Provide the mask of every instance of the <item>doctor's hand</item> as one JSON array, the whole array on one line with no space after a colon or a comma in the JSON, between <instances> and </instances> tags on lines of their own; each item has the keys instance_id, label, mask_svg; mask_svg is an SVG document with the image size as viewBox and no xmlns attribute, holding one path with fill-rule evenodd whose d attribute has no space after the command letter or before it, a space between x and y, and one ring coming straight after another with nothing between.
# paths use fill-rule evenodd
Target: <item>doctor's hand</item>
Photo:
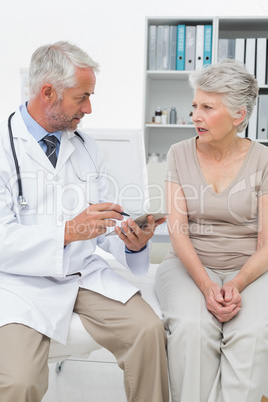
<instances>
[{"instance_id":1,"label":"doctor's hand","mask_svg":"<svg viewBox=\"0 0 268 402\"><path fill-rule=\"evenodd\" d=\"M121 213L123 209L120 205L112 203L103 203L95 204L91 205L87 208L81 213L71 220L67 221L65 225L65 237L64 246L72 242L82 240L87 240L95 238L107 231L107 227L112 227L116 225L116 220L123 220Z\"/></svg>"},{"instance_id":2,"label":"doctor's hand","mask_svg":"<svg viewBox=\"0 0 268 402\"><path fill-rule=\"evenodd\" d=\"M124 232L123 233L120 227L116 226L114 230L120 238L125 244L128 250L133 251L140 251L144 247L145 247L148 242L154 234L154 232L157 226L165 222L166 218L162 218L155 221L152 215L148 215L147 220L147 224L141 228L131 219L127 219L126 221L122 222L121 226Z\"/></svg>"}]
</instances>

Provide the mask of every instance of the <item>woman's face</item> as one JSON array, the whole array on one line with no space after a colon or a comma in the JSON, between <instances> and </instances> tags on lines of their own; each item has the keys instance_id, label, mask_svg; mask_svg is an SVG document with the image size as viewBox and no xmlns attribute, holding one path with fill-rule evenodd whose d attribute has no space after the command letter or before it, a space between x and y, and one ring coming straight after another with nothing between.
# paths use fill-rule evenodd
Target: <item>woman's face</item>
<instances>
[{"instance_id":1,"label":"woman's face","mask_svg":"<svg viewBox=\"0 0 268 402\"><path fill-rule=\"evenodd\" d=\"M197 89L193 101L193 112L192 119L200 140L207 142L220 142L224 140L229 136L232 136L237 133L237 128L235 122L236 119L232 117L222 101L221 94L206 92L200 89Z\"/></svg>"}]
</instances>

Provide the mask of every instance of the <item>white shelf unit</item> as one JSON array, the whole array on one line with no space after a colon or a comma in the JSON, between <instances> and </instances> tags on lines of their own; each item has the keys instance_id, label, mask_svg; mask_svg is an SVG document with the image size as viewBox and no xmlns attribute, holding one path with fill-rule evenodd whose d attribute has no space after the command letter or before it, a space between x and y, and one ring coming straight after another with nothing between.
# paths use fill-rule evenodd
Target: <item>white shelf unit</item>
<instances>
[{"instance_id":1,"label":"white shelf unit","mask_svg":"<svg viewBox=\"0 0 268 402\"><path fill-rule=\"evenodd\" d=\"M213 25L213 30L212 47L214 47L216 38L213 18L178 18L174 17L160 18L149 17L146 21L146 32L147 32L145 49L146 53L145 79L144 112L144 136L146 159L148 159L148 154L156 152L161 156L165 155L172 144L181 140L189 138L195 135L195 130L193 124L189 124L191 121L190 115L193 93L188 83L189 71L174 71L148 70L149 60L148 61L149 47L149 25L177 25L181 24L190 25ZM185 123L183 124L152 124L152 118L154 115L157 106L167 107L168 114L172 106L176 108L178 121ZM212 59L214 63L214 52L212 52Z\"/></svg>"},{"instance_id":2,"label":"white shelf unit","mask_svg":"<svg viewBox=\"0 0 268 402\"><path fill-rule=\"evenodd\" d=\"M263 37L268 38L268 19L260 17L245 18L241 17L204 17L200 18L190 17L185 18L175 17L167 17L163 18L151 17L146 18L146 44L145 49L146 53L145 62L144 109L144 138L146 157L148 160L148 154L155 152L161 155L166 154L171 145L176 142L189 138L195 135L195 130L193 125L188 124L190 120L189 114L191 109L193 93L188 83L189 71L172 71L148 70L149 60L149 25L212 25L213 32L212 39L212 64L216 63L218 58L218 42L219 38L258 38ZM178 119L183 119L186 124L171 125L151 124L157 106L166 107L169 113L171 107L176 107ZM268 85L260 87L260 93L268 93ZM268 141L263 140L262 143L268 143Z\"/></svg>"}]
</instances>

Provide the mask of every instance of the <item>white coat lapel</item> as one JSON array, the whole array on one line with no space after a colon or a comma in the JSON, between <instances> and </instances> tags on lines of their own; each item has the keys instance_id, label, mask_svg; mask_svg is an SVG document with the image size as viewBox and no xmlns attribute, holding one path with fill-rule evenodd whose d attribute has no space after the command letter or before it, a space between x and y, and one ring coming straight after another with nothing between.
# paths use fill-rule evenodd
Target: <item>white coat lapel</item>
<instances>
[{"instance_id":1,"label":"white coat lapel","mask_svg":"<svg viewBox=\"0 0 268 402\"><path fill-rule=\"evenodd\" d=\"M69 140L74 134L70 132L63 132L61 138L60 150L59 153L56 167L54 168L46 155L36 140L32 136L28 131L22 118L19 110L17 110L12 120L12 129L14 138L22 138L25 142L25 149L30 158L38 164L47 170L54 174L61 169L71 155L75 148ZM19 152L16 150L17 153L19 158Z\"/></svg>"},{"instance_id":2,"label":"white coat lapel","mask_svg":"<svg viewBox=\"0 0 268 402\"><path fill-rule=\"evenodd\" d=\"M75 136L75 134L71 132L62 132L61 136L61 140L59 153L57 163L55 170L56 172L60 170L69 158L76 148L74 146L69 139Z\"/></svg>"},{"instance_id":3,"label":"white coat lapel","mask_svg":"<svg viewBox=\"0 0 268 402\"><path fill-rule=\"evenodd\" d=\"M12 119L11 126L12 126L13 138L18 140L16 145L15 141L15 147L19 163L20 165L20 159L22 152L26 152L28 154L29 158L47 170L54 172L54 168L44 152L43 151L38 143L34 138L29 132L21 116L19 108ZM19 141L23 139L23 142Z\"/></svg>"}]
</instances>

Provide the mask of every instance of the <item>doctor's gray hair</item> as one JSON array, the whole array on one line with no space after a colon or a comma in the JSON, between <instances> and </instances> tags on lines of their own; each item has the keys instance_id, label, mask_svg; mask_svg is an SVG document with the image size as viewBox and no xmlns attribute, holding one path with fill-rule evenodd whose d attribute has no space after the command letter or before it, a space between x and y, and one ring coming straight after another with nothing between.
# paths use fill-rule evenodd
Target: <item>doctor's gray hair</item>
<instances>
[{"instance_id":1,"label":"doctor's gray hair","mask_svg":"<svg viewBox=\"0 0 268 402\"><path fill-rule=\"evenodd\" d=\"M244 119L237 127L237 132L242 132L247 126L257 100L259 88L257 81L253 75L248 72L244 64L231 59L225 59L214 65L210 65L203 68L192 73L189 78L190 85L195 90L200 89L205 92L216 93L222 95L222 101L232 117L236 118L240 117L239 111L246 110L246 115Z\"/></svg>"},{"instance_id":2,"label":"doctor's gray hair","mask_svg":"<svg viewBox=\"0 0 268 402\"><path fill-rule=\"evenodd\" d=\"M77 85L77 82L75 74L77 68L92 68L94 72L98 72L99 68L99 64L92 59L89 55L77 46L65 41L61 41L53 44L50 44L39 47L33 54L31 60L29 71L29 98L35 98L38 94L42 86L46 83L53 85L60 98L62 93L65 89L73 87Z\"/></svg>"}]
</instances>

